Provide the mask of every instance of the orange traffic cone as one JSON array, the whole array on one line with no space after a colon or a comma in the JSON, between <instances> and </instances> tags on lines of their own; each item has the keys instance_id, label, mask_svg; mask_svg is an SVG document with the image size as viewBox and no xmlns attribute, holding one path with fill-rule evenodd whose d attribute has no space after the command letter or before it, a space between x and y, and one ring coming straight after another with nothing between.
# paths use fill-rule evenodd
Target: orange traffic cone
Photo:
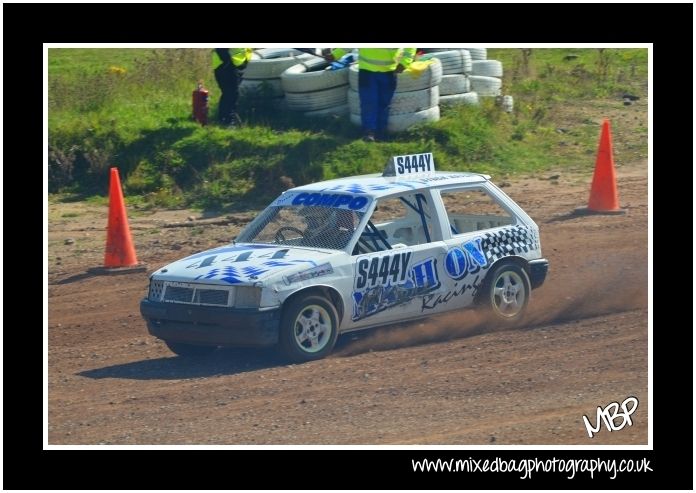
<instances>
[{"instance_id":1,"label":"orange traffic cone","mask_svg":"<svg viewBox=\"0 0 696 493\"><path fill-rule=\"evenodd\" d=\"M118 171L117 167L112 167L110 171L109 210L106 247L104 259L104 268L91 269L105 273L119 273L139 271L144 271L146 266L138 263L129 227Z\"/></svg>"},{"instance_id":2,"label":"orange traffic cone","mask_svg":"<svg viewBox=\"0 0 696 493\"><path fill-rule=\"evenodd\" d=\"M619 207L613 156L610 122L606 118L603 123L599 144L595 168L591 187L590 196L587 207L576 209L576 213L593 214L621 214L626 212Z\"/></svg>"}]
</instances>

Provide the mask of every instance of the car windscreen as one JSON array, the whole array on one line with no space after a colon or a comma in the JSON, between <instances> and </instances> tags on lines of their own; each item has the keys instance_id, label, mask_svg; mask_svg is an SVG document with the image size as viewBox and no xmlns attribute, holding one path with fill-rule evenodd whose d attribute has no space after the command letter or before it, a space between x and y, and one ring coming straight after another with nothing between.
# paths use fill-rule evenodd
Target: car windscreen
<instances>
[{"instance_id":1,"label":"car windscreen","mask_svg":"<svg viewBox=\"0 0 696 493\"><path fill-rule=\"evenodd\" d=\"M332 207L317 205L306 205L300 203L288 205L271 205L260 214L237 238L236 242L273 244L341 250L345 249L353 237L358 226L364 215L364 208L356 209Z\"/></svg>"}]
</instances>

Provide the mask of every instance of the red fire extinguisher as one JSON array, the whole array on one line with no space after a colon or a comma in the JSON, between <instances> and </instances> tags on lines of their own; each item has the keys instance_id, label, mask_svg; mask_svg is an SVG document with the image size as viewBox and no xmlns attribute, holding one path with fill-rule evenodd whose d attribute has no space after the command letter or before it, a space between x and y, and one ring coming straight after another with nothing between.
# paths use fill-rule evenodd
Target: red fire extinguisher
<instances>
[{"instance_id":1,"label":"red fire extinguisher","mask_svg":"<svg viewBox=\"0 0 696 493\"><path fill-rule=\"evenodd\" d=\"M197 84L197 88L192 92L193 118L194 120L199 122L203 126L207 125L208 119L208 105L209 91L203 87L202 80Z\"/></svg>"}]
</instances>

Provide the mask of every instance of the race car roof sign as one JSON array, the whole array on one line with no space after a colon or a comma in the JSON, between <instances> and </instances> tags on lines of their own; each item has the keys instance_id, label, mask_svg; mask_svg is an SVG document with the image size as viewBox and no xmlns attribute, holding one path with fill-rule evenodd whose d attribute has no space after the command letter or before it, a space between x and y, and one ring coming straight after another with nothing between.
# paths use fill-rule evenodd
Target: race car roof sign
<instances>
[{"instance_id":1,"label":"race car roof sign","mask_svg":"<svg viewBox=\"0 0 696 493\"><path fill-rule=\"evenodd\" d=\"M420 175L429 174L435 171L434 159L432 153L423 153L419 154L392 156L386 166L382 176L407 176L412 177Z\"/></svg>"},{"instance_id":2,"label":"race car roof sign","mask_svg":"<svg viewBox=\"0 0 696 493\"><path fill-rule=\"evenodd\" d=\"M365 212L370 201L370 197L332 193L310 192L294 192L290 191L284 193L273 202L272 205L284 207L303 206L307 207L311 206L336 208L352 210L359 212Z\"/></svg>"}]
</instances>

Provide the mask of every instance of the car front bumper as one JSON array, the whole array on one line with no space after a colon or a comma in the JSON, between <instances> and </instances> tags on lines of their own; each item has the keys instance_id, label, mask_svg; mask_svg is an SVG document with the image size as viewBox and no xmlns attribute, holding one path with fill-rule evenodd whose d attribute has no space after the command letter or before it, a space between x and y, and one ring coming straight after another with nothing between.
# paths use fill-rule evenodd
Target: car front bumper
<instances>
[{"instance_id":1,"label":"car front bumper","mask_svg":"<svg viewBox=\"0 0 696 493\"><path fill-rule=\"evenodd\" d=\"M268 346L277 343L280 321L280 309L261 310L257 309L241 309L150 301L146 298L140 304L141 314L146 321L151 335L167 341L204 345L225 346Z\"/></svg>"},{"instance_id":2,"label":"car front bumper","mask_svg":"<svg viewBox=\"0 0 696 493\"><path fill-rule=\"evenodd\" d=\"M529 262L529 273L531 288L534 289L540 287L544 283L548 270L549 263L547 259L537 259Z\"/></svg>"}]
</instances>

